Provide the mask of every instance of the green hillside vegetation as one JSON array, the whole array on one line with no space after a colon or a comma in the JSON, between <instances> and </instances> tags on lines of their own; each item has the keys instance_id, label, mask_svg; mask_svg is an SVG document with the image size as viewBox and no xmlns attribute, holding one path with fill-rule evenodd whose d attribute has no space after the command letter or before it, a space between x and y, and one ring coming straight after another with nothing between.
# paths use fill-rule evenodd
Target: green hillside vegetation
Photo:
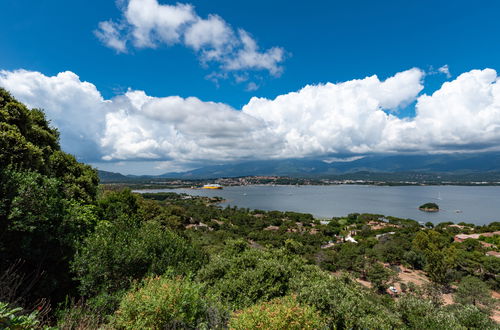
<instances>
[{"instance_id":1,"label":"green hillside vegetation","mask_svg":"<svg viewBox=\"0 0 500 330\"><path fill-rule=\"evenodd\" d=\"M477 240L453 241L454 234L500 230L499 221L486 226L465 225L463 230L446 223L428 229L411 220L372 214L354 214L321 222L310 214L254 210L232 207L220 208L215 199L174 194L135 194L126 189L106 190L99 186L96 171L60 150L57 132L38 109L28 109L0 88L0 328L25 329L49 327L65 329L249 329L253 328L282 329L499 329L490 318L496 305L489 292L500 289L500 258L484 255L493 248L486 248ZM411 271L419 271L431 281L427 284L403 283L397 294L387 289L401 281L402 267ZM445 293L454 295L454 303L445 305L442 298ZM345 241L350 236L358 243Z\"/></svg>"}]
</instances>

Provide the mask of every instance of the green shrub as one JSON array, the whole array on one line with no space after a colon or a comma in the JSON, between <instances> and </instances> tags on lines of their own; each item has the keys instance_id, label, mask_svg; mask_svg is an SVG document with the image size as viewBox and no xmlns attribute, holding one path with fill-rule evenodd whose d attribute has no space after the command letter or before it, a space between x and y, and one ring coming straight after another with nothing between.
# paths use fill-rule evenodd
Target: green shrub
<instances>
[{"instance_id":1,"label":"green shrub","mask_svg":"<svg viewBox=\"0 0 500 330\"><path fill-rule=\"evenodd\" d=\"M263 302L233 313L229 322L229 328L237 330L256 329L278 330L285 329L320 329L326 327L319 313L313 308L309 306L299 304L295 298L291 296L281 298L277 298L269 302Z\"/></svg>"},{"instance_id":2,"label":"green shrub","mask_svg":"<svg viewBox=\"0 0 500 330\"><path fill-rule=\"evenodd\" d=\"M148 275L160 275L170 269L179 274L186 274L197 270L204 262L204 254L188 241L154 221L140 222L122 216L113 222L105 221L100 222L96 228L95 232L86 238L75 256L72 266L73 271L77 274L77 278L80 282L80 289L82 294L90 296L129 288L132 281L139 280Z\"/></svg>"},{"instance_id":3,"label":"green shrub","mask_svg":"<svg viewBox=\"0 0 500 330\"><path fill-rule=\"evenodd\" d=\"M467 329L463 326L462 326L453 314L435 305L431 300L421 299L411 295L405 295L397 302L397 308L406 327L413 329L447 329L451 330L460 329Z\"/></svg>"},{"instance_id":4,"label":"green shrub","mask_svg":"<svg viewBox=\"0 0 500 330\"><path fill-rule=\"evenodd\" d=\"M454 304L444 307L447 312L452 313L460 324L468 329L500 329L500 325L495 325L486 313L483 312L475 306L469 305Z\"/></svg>"},{"instance_id":5,"label":"green shrub","mask_svg":"<svg viewBox=\"0 0 500 330\"><path fill-rule=\"evenodd\" d=\"M32 312L31 314L25 315L20 314L23 308L12 308L6 303L0 302L0 329L32 329L37 327L39 323L37 319L37 312Z\"/></svg>"},{"instance_id":6,"label":"green shrub","mask_svg":"<svg viewBox=\"0 0 500 330\"><path fill-rule=\"evenodd\" d=\"M111 322L112 326L121 329L160 329L183 328L217 328L224 320L224 316L213 300L203 295L203 285L181 277L170 278L164 277L155 277L144 280L142 286L132 289L122 300Z\"/></svg>"},{"instance_id":7,"label":"green shrub","mask_svg":"<svg viewBox=\"0 0 500 330\"><path fill-rule=\"evenodd\" d=\"M485 283L478 278L473 276L466 276L459 284L457 290L454 296L454 301L461 304L465 305L470 304L480 308L481 309L488 310L495 305L495 301L491 297L490 291L486 283Z\"/></svg>"},{"instance_id":8,"label":"green shrub","mask_svg":"<svg viewBox=\"0 0 500 330\"><path fill-rule=\"evenodd\" d=\"M228 247L223 254L213 257L209 264L200 270L198 277L201 281L207 283L210 292L220 297L234 308L244 308L260 301L267 301L277 297L285 296L289 291L289 282L292 277L301 272L304 266L303 260L288 253L284 250L267 250L247 249L238 242Z\"/></svg>"},{"instance_id":9,"label":"green shrub","mask_svg":"<svg viewBox=\"0 0 500 330\"><path fill-rule=\"evenodd\" d=\"M299 276L294 277L291 281L291 289L297 296L298 301L314 307L325 317L329 327L336 329L370 328L376 323L378 329L392 329L398 327L400 323L398 316L388 310L380 301L376 302L376 298L372 293L367 290L362 288L356 283L347 277L339 278L333 276L315 266L307 266Z\"/></svg>"}]
</instances>

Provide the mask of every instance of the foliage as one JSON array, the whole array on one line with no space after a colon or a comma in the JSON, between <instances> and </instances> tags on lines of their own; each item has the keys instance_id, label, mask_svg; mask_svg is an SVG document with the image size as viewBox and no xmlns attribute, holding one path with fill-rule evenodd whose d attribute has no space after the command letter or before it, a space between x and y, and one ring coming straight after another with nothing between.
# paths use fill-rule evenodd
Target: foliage
<instances>
[{"instance_id":1,"label":"foliage","mask_svg":"<svg viewBox=\"0 0 500 330\"><path fill-rule=\"evenodd\" d=\"M453 304L455 305L450 305L443 308L445 312L452 314L460 324L464 327L468 329L500 329L500 326L492 321L487 314L483 312L475 306L471 305L465 305Z\"/></svg>"},{"instance_id":2,"label":"foliage","mask_svg":"<svg viewBox=\"0 0 500 330\"><path fill-rule=\"evenodd\" d=\"M314 266L307 266L307 268L300 274L292 279L291 286L292 292L297 295L297 300L301 302L315 307L323 316L327 322L330 328L339 329L364 328L369 328L376 323L379 329L391 329L397 326L399 322L396 315L392 314L385 306L378 304L375 296L360 287L348 277L336 278Z\"/></svg>"},{"instance_id":3,"label":"foliage","mask_svg":"<svg viewBox=\"0 0 500 330\"><path fill-rule=\"evenodd\" d=\"M412 295L404 295L397 303L397 307L404 323L408 328L415 329L463 329L453 315L442 310L438 307L430 300L420 299Z\"/></svg>"},{"instance_id":4,"label":"foliage","mask_svg":"<svg viewBox=\"0 0 500 330\"><path fill-rule=\"evenodd\" d=\"M487 285L482 281L476 277L468 276L463 278L457 288L457 290L454 296L454 301L461 304L470 304L479 307L487 308L491 307L495 303L491 297L490 291Z\"/></svg>"},{"instance_id":5,"label":"foliage","mask_svg":"<svg viewBox=\"0 0 500 330\"><path fill-rule=\"evenodd\" d=\"M366 273L366 279L371 282L375 289L382 293L388 288L390 283L394 280L395 276L395 272L387 268L380 264L381 263L376 262L369 267Z\"/></svg>"},{"instance_id":6,"label":"foliage","mask_svg":"<svg viewBox=\"0 0 500 330\"><path fill-rule=\"evenodd\" d=\"M268 302L263 302L239 311L234 312L229 322L229 329L239 329L243 330L250 329L267 329L271 330L286 329L320 329L325 326L319 314L311 307L298 303L294 296L288 296L283 298L276 298Z\"/></svg>"},{"instance_id":7,"label":"foliage","mask_svg":"<svg viewBox=\"0 0 500 330\"><path fill-rule=\"evenodd\" d=\"M215 328L223 323L225 316L213 299L203 295L203 285L181 277L170 278L166 277L146 278L140 286L132 289L122 300L118 309L112 319L111 324L118 329L160 329L183 328Z\"/></svg>"},{"instance_id":8,"label":"foliage","mask_svg":"<svg viewBox=\"0 0 500 330\"><path fill-rule=\"evenodd\" d=\"M14 308L10 307L7 303L0 302L0 328L5 329L32 329L37 327L39 323L37 319L37 313L35 312L26 315L20 314L23 308Z\"/></svg>"},{"instance_id":9,"label":"foliage","mask_svg":"<svg viewBox=\"0 0 500 330\"><path fill-rule=\"evenodd\" d=\"M413 248L425 256L426 264L424 268L433 282L441 284L448 284L451 279L449 270L454 268L456 261L456 249L448 243L446 238L434 230L429 230L425 231L422 231L418 233L413 241Z\"/></svg>"},{"instance_id":10,"label":"foliage","mask_svg":"<svg viewBox=\"0 0 500 330\"><path fill-rule=\"evenodd\" d=\"M41 298L61 299L73 290L74 284L69 273L69 260L73 255L75 242L79 241L93 226L92 221L87 222L91 216L88 212L80 217L78 209L82 211L86 206L95 201L98 181L97 173L90 166L77 162L74 157L60 150L58 132L50 124L41 110L28 108L13 98L7 91L0 89L0 269L6 269L20 261L23 265L19 271L27 278L38 277L40 281L30 294L32 303Z\"/></svg>"},{"instance_id":11,"label":"foliage","mask_svg":"<svg viewBox=\"0 0 500 330\"><path fill-rule=\"evenodd\" d=\"M66 199L62 188L63 184L57 178L50 178L33 171L18 172L7 169L1 173L0 189L2 197L0 205L0 231L2 239L0 243L0 266L7 268L21 259L23 267L19 270L30 277L34 270L38 270L39 282L32 295L39 298L50 296L57 299L61 298L73 287L68 264L74 252L74 245L93 227L95 219L90 206L81 205L78 201Z\"/></svg>"},{"instance_id":12,"label":"foliage","mask_svg":"<svg viewBox=\"0 0 500 330\"><path fill-rule=\"evenodd\" d=\"M426 203L424 204L420 206L419 205L419 209L426 210L439 210L439 206L435 203Z\"/></svg>"},{"instance_id":13,"label":"foliage","mask_svg":"<svg viewBox=\"0 0 500 330\"><path fill-rule=\"evenodd\" d=\"M59 144L59 135L56 129L51 127L44 114L41 110L35 109L30 110L11 96L4 89L0 88L0 151L0 172L10 168L18 172L33 171L49 177L57 178L64 183L63 189L67 197L87 202L95 199L98 180L97 173L90 166L77 162L74 157L61 151Z\"/></svg>"},{"instance_id":14,"label":"foliage","mask_svg":"<svg viewBox=\"0 0 500 330\"><path fill-rule=\"evenodd\" d=\"M304 269L304 261L290 254L285 250L260 250L248 248L244 242L237 241L229 244L226 250L221 254L213 257L209 263L198 274L199 280L207 284L210 292L216 295L236 308L247 307L259 301L267 301L273 298L284 296L289 292L289 280Z\"/></svg>"},{"instance_id":15,"label":"foliage","mask_svg":"<svg viewBox=\"0 0 500 330\"><path fill-rule=\"evenodd\" d=\"M404 295L397 303L397 308L406 327L413 329L492 329L498 328L488 317L488 315L483 313L474 306L453 305L444 307L435 304L430 300L422 299L412 295Z\"/></svg>"},{"instance_id":16,"label":"foliage","mask_svg":"<svg viewBox=\"0 0 500 330\"><path fill-rule=\"evenodd\" d=\"M196 270L204 263L204 255L186 240L175 233L163 227L156 221L138 222L123 215L111 222L105 220L100 222L93 233L83 241L72 263L72 268L80 282L80 290L83 295L92 295L104 292L110 292L128 288L132 281L141 279L147 275L160 275L172 268L177 274L185 274Z\"/></svg>"}]
</instances>

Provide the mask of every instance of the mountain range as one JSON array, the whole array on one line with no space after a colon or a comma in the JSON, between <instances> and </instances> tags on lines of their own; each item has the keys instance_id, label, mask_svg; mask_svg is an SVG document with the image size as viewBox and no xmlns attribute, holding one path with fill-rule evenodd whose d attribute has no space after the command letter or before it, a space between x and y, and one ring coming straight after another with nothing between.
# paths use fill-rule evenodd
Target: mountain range
<instances>
[{"instance_id":1,"label":"mountain range","mask_svg":"<svg viewBox=\"0 0 500 330\"><path fill-rule=\"evenodd\" d=\"M341 158L313 159L259 160L206 166L183 172L171 172L153 176L126 176L118 173L98 171L102 181L127 181L142 178L205 179L227 177L254 176L279 176L302 177L326 177L344 174L361 172L380 173L400 173L407 172L459 174L482 173L500 172L500 153L457 154L423 155L371 155Z\"/></svg>"}]
</instances>

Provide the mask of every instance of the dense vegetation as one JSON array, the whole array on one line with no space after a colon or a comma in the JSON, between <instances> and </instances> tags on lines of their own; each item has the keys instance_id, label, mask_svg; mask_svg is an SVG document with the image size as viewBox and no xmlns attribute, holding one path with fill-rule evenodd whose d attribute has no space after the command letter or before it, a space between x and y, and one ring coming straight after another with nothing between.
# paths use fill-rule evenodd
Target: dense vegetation
<instances>
[{"instance_id":1,"label":"dense vegetation","mask_svg":"<svg viewBox=\"0 0 500 330\"><path fill-rule=\"evenodd\" d=\"M423 211L427 211L434 212L439 211L439 206L435 203L426 203L420 206L419 205L419 209Z\"/></svg>"},{"instance_id":2,"label":"dense vegetation","mask_svg":"<svg viewBox=\"0 0 500 330\"><path fill-rule=\"evenodd\" d=\"M336 329L493 329L498 327L489 317L496 306L489 290L500 290L500 259L484 254L497 248L473 239L457 242L452 239L456 233L479 233L500 230L499 222L485 226L440 224L421 226L415 221L370 214L354 214L321 222L309 214L217 207L217 200L176 194L151 194L142 196L125 189L99 189L96 171L60 150L57 131L51 127L40 110L28 109L0 88L0 328L24 329L53 326L65 329L115 328L124 329L264 328L269 329L329 328ZM425 283L404 282L400 276L403 268L431 279ZM453 295L454 301L444 304L443 295ZM398 283L400 290L387 290Z\"/></svg>"}]
</instances>

